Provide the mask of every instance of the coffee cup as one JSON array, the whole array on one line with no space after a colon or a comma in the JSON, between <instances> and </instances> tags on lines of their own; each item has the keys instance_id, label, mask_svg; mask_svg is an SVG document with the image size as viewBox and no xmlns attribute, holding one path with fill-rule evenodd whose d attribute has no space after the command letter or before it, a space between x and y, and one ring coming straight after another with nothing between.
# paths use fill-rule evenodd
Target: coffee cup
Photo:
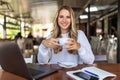
<instances>
[{"instance_id":1,"label":"coffee cup","mask_svg":"<svg viewBox=\"0 0 120 80\"><path fill-rule=\"evenodd\" d=\"M66 44L69 38L60 38L58 39L59 45L64 46L65 44L65 42Z\"/></svg>"}]
</instances>

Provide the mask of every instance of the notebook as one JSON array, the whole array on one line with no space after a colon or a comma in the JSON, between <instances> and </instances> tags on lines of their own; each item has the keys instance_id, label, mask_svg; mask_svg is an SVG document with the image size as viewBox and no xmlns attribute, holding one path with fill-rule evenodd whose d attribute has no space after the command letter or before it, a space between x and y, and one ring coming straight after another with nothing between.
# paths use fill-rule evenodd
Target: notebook
<instances>
[{"instance_id":1,"label":"notebook","mask_svg":"<svg viewBox=\"0 0 120 80\"><path fill-rule=\"evenodd\" d=\"M72 78L74 78L75 80L83 80L83 78L87 78L87 79L84 80L98 80L99 79L99 80L104 80L105 78L107 78L107 77L113 77L113 78L117 76L117 75L102 69L101 69L94 66L90 66L90 67L85 67L81 69L78 69L78 70L68 71L66 72L67 73L67 75L71 76ZM96 78L92 79L91 78L89 79L87 78L88 76L85 76L87 73L89 76L94 76L92 77L93 78L93 77L96 77ZM82 72L82 74L80 74ZM85 73L84 75L83 73ZM76 74L77 73L77 74ZM98 78L98 79L97 78Z\"/></svg>"},{"instance_id":2,"label":"notebook","mask_svg":"<svg viewBox=\"0 0 120 80\"><path fill-rule=\"evenodd\" d=\"M29 80L35 80L50 74L54 72L58 71L58 69L50 67L44 65L30 64L32 63L26 64L23 57L17 44L12 42L4 42L0 44L0 64L2 68L2 69L6 71L20 76L25 78Z\"/></svg>"}]
</instances>

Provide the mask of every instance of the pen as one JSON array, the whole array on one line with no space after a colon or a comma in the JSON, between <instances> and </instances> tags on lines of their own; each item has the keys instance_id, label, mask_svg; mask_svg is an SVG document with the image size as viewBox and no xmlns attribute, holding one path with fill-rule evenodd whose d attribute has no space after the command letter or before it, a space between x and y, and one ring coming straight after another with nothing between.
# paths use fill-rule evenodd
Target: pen
<instances>
[{"instance_id":1,"label":"pen","mask_svg":"<svg viewBox=\"0 0 120 80\"><path fill-rule=\"evenodd\" d=\"M84 69L85 72L96 77L100 77L98 75L92 72L85 70Z\"/></svg>"}]
</instances>

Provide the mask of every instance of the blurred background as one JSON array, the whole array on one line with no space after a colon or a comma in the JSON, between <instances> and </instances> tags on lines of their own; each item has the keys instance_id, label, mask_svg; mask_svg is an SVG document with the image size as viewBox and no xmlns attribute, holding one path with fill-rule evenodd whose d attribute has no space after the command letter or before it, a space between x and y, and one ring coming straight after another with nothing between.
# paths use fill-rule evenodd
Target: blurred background
<instances>
[{"instance_id":1,"label":"blurred background","mask_svg":"<svg viewBox=\"0 0 120 80\"><path fill-rule=\"evenodd\" d=\"M15 36L20 32L22 37L25 39L28 37L29 33L31 33L33 38L33 47L37 48L36 45L38 45L39 46L42 40L46 38L46 37L51 31L53 27L54 18L59 7L63 5L67 5L71 7L74 10L75 14L76 23L77 29L83 30L88 38L88 41L89 39L93 51L96 56L96 61L104 61L110 63L116 63L117 61L117 38L118 40L117 34L118 28L117 30L118 18L118 0L108 0L110 1L104 0L0 0L0 40L1 42L7 40L13 41L15 40ZM18 44L22 44L20 43L18 42ZM26 50L22 51L25 52L25 51Z\"/></svg>"}]
</instances>

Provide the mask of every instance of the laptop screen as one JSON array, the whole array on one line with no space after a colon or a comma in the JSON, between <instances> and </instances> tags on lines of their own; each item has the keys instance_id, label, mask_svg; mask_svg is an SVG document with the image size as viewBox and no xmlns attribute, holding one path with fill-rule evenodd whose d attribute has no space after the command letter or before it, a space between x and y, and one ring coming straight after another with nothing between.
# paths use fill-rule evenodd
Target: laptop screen
<instances>
[{"instance_id":1,"label":"laptop screen","mask_svg":"<svg viewBox=\"0 0 120 80\"><path fill-rule=\"evenodd\" d=\"M25 78L30 80L35 79L37 79L45 76L54 72L58 71L59 70L54 68L50 67L52 68L45 66L33 64L28 64L27 66L22 55L22 53L21 53L19 48L17 44L12 42L3 42L5 43L1 43L0 46L0 64L3 69L4 70L8 72L10 72ZM29 71L28 67L31 68ZM32 70L32 74L30 73ZM38 73L39 71L39 75ZM35 76L32 76L33 75Z\"/></svg>"}]
</instances>

